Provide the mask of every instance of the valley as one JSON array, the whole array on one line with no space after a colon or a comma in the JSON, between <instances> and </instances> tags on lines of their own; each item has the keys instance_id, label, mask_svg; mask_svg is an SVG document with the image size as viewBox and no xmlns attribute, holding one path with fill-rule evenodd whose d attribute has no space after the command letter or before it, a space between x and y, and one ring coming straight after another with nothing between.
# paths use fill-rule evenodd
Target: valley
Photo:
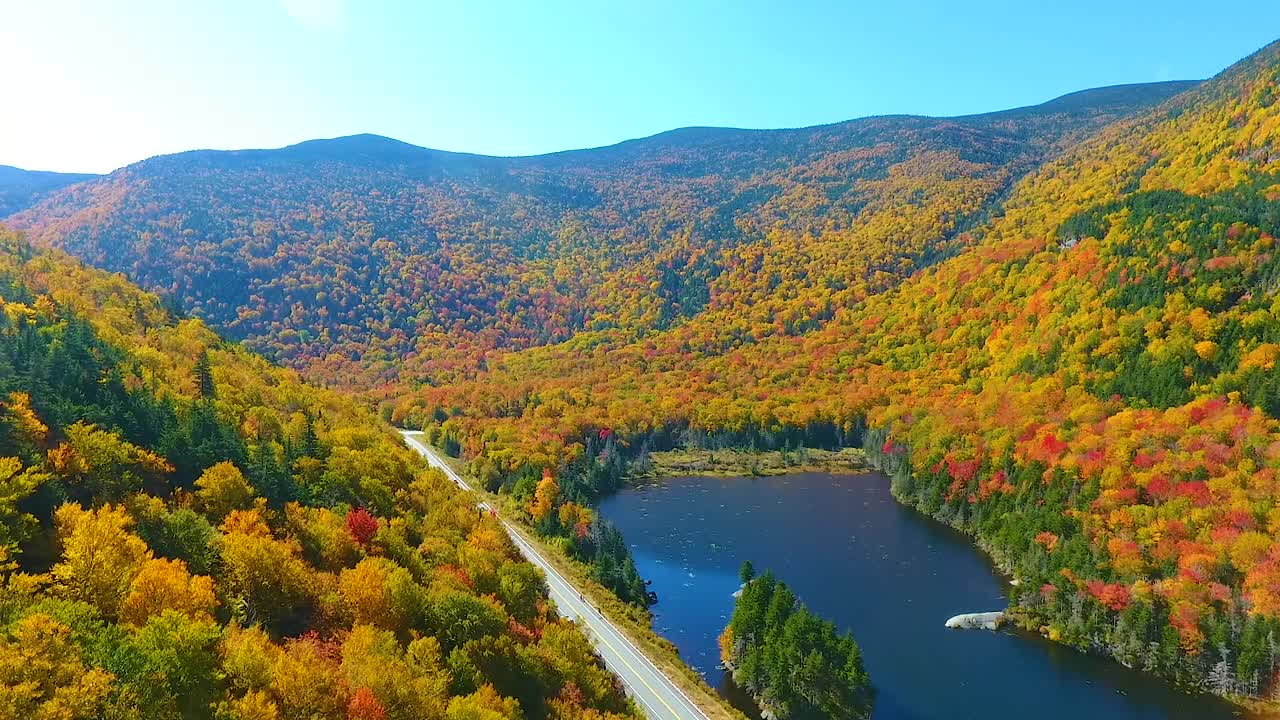
<instances>
[{"instance_id":1,"label":"valley","mask_svg":"<svg viewBox=\"0 0 1280 720\"><path fill-rule=\"evenodd\" d=\"M882 720L1084 716L1191 720L1280 714L1280 50L1275 41L1203 81L1163 81L1086 89L1025 107L952 117L880 115L793 129L687 127L597 148L508 157L436 150L369 133L270 148L159 154L104 174L32 172L0 165L0 693L23 695L22 715L183 720L602 720L757 716L760 702L784 717L852 713ZM742 560L776 577L793 590L760 596L751 637L725 635ZM943 629L948 616L1000 609L1010 622L996 632ZM744 693L716 668L742 661L760 682Z\"/></svg>"}]
</instances>

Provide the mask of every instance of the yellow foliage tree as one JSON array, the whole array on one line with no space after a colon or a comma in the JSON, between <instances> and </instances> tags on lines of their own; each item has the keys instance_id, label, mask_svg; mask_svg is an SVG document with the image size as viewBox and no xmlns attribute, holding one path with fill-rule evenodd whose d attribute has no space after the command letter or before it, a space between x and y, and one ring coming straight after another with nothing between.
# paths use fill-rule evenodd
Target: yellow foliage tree
<instances>
[{"instance_id":1,"label":"yellow foliage tree","mask_svg":"<svg viewBox=\"0 0 1280 720\"><path fill-rule=\"evenodd\" d=\"M29 394L24 392L13 392L8 395L8 400L2 404L3 410L3 421L15 441L29 450L33 450L44 444L48 434L48 426L40 419L31 406Z\"/></svg>"},{"instance_id":2,"label":"yellow foliage tree","mask_svg":"<svg viewBox=\"0 0 1280 720\"><path fill-rule=\"evenodd\" d=\"M540 522L550 515L554 508L559 489L556 481L550 470L546 470L536 488L533 503L530 512L535 522Z\"/></svg>"},{"instance_id":3,"label":"yellow foliage tree","mask_svg":"<svg viewBox=\"0 0 1280 720\"><path fill-rule=\"evenodd\" d=\"M263 629L257 626L246 628L233 624L225 630L221 648L223 663L222 667L229 684L234 688L249 693L262 690L270 686L276 661L282 650L272 642Z\"/></svg>"},{"instance_id":4,"label":"yellow foliage tree","mask_svg":"<svg viewBox=\"0 0 1280 720\"><path fill-rule=\"evenodd\" d=\"M173 467L162 457L125 440L115 433L79 421L65 429L66 440L47 454L55 472L66 477L92 497L118 501L131 492L139 491L145 478L162 476L173 471Z\"/></svg>"},{"instance_id":5,"label":"yellow foliage tree","mask_svg":"<svg viewBox=\"0 0 1280 720\"><path fill-rule=\"evenodd\" d=\"M450 702L445 716L447 720L523 720L523 714L516 699L501 696L492 685L485 684L480 689L468 696L453 698Z\"/></svg>"},{"instance_id":6,"label":"yellow foliage tree","mask_svg":"<svg viewBox=\"0 0 1280 720\"><path fill-rule=\"evenodd\" d=\"M269 694L263 691L251 691L242 697L234 699L220 705L219 717L225 716L233 720L280 720L281 716L279 708Z\"/></svg>"},{"instance_id":7,"label":"yellow foliage tree","mask_svg":"<svg viewBox=\"0 0 1280 720\"><path fill-rule=\"evenodd\" d=\"M367 557L360 561L355 568L343 570L339 577L338 593L344 606L356 624L365 624L392 631L405 632L412 626L421 609L421 592L409 571L384 558Z\"/></svg>"},{"instance_id":8,"label":"yellow foliage tree","mask_svg":"<svg viewBox=\"0 0 1280 720\"><path fill-rule=\"evenodd\" d=\"M234 510L252 508L255 491L238 467L228 461L224 461L207 468L196 481L197 497L201 506L206 513L216 518L221 519Z\"/></svg>"},{"instance_id":9,"label":"yellow foliage tree","mask_svg":"<svg viewBox=\"0 0 1280 720\"><path fill-rule=\"evenodd\" d=\"M224 519L219 528L225 535L240 534L248 535L254 537L271 538L272 534L271 528L263 517L263 513L258 507L246 510L232 510Z\"/></svg>"},{"instance_id":10,"label":"yellow foliage tree","mask_svg":"<svg viewBox=\"0 0 1280 720\"><path fill-rule=\"evenodd\" d=\"M55 523L63 548L62 560L52 569L53 576L68 597L86 602L96 607L106 618L115 619L134 579L142 565L153 556L143 540L130 532L132 520L124 508L107 505L92 511L72 503L66 503L55 512Z\"/></svg>"},{"instance_id":11,"label":"yellow foliage tree","mask_svg":"<svg viewBox=\"0 0 1280 720\"><path fill-rule=\"evenodd\" d=\"M146 561L135 576L121 610L120 619L122 623L138 626L145 624L148 618L167 609L179 612L197 620L212 620L212 613L217 604L212 579L206 576L191 576L184 561L159 558Z\"/></svg>"},{"instance_id":12,"label":"yellow foliage tree","mask_svg":"<svg viewBox=\"0 0 1280 720\"><path fill-rule=\"evenodd\" d=\"M299 616L306 611L314 594L314 574L299 556L296 544L278 541L269 536L237 532L226 535L222 555L225 569L218 579L225 597L233 598L237 609L249 621L258 620L275 626L287 618Z\"/></svg>"},{"instance_id":13,"label":"yellow foliage tree","mask_svg":"<svg viewBox=\"0 0 1280 720\"><path fill-rule=\"evenodd\" d=\"M341 671L349 687L368 687L385 709L387 720L416 720L420 718L441 718L445 713L450 679L438 641L434 637L420 638L410 643L407 649L401 647L393 633L365 625L356 625L342 646Z\"/></svg>"},{"instance_id":14,"label":"yellow foliage tree","mask_svg":"<svg viewBox=\"0 0 1280 720\"><path fill-rule=\"evenodd\" d=\"M84 665L78 648L71 638L71 629L45 614L34 614L18 622L8 637L0 642L0 715L6 718L41 720L84 720L101 717L114 683L114 675L99 668L88 668Z\"/></svg>"},{"instance_id":15,"label":"yellow foliage tree","mask_svg":"<svg viewBox=\"0 0 1280 720\"><path fill-rule=\"evenodd\" d=\"M321 653L314 643L306 641L294 641L289 644L285 652L278 657L273 671L270 692L280 707L284 718L343 718L350 699L349 690L337 672L335 664Z\"/></svg>"}]
</instances>

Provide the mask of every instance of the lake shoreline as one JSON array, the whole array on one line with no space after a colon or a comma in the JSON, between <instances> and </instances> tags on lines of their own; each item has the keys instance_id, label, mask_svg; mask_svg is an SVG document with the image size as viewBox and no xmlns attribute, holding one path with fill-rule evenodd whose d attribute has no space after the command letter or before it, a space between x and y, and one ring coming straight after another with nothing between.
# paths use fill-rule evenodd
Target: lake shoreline
<instances>
[{"instance_id":1,"label":"lake shoreline","mask_svg":"<svg viewBox=\"0 0 1280 720\"><path fill-rule=\"evenodd\" d=\"M1145 671L1138 671L1109 654L1077 647L1054 636L1050 628L1037 620L1024 608L1009 601L1002 611L1002 621L1029 637L1034 637L1050 645L1089 657L1096 657L1150 677L1189 697L1202 695L1219 698L1240 712L1237 716L1250 720L1272 720L1280 717L1273 702L1236 694L1218 695L1199 688L1191 687ZM995 573L1013 585L1018 583L1014 562L972 528L961 527L949 520L929 512L918 504L918 498L903 494L893 478L905 470L908 478L912 477L910 466L901 466L884 462L868 456L869 471L884 475L889 481L889 494L900 507L963 538L965 542L981 553Z\"/></svg>"},{"instance_id":2,"label":"lake shoreline","mask_svg":"<svg viewBox=\"0 0 1280 720\"><path fill-rule=\"evenodd\" d=\"M803 473L821 473L854 475L875 471L862 448L851 447L838 450L806 448L767 451L732 448L716 449L690 448L648 453L648 462L634 464L627 477L627 483L692 477L751 478Z\"/></svg>"},{"instance_id":3,"label":"lake shoreline","mask_svg":"<svg viewBox=\"0 0 1280 720\"><path fill-rule=\"evenodd\" d=\"M867 670L886 691L875 719L1025 716L1046 697L1063 697L1061 712L1044 717L1109 716L1145 708L1137 717L1170 720L1238 717L1223 700L1192 693L1142 673L1124 671L1111 660L1088 655L1012 623L996 632L970 634L942 628L944 621L959 611L1006 606L1009 577L976 538L893 497L885 473L871 471L877 478L858 483L848 472L825 480L801 476L757 483L712 476L670 478L631 486L602 501L601 513L625 533L642 572L664 599L655 608L655 629L681 647L680 655L710 678L720 673L715 641L726 621L732 593L741 585L736 572L742 558L777 568L819 614L851 629L867 653ZM968 676L974 665L1005 668L1019 677L1023 691L979 701L964 689L983 682L980 675ZM937 670L931 680L896 649L905 641L929 655ZM869 590L895 587L905 602ZM720 694L733 703L732 690L722 678ZM866 618L900 617L903 622L868 622ZM768 518L770 532L760 532L759 522ZM843 571L832 575L833 563Z\"/></svg>"}]
</instances>

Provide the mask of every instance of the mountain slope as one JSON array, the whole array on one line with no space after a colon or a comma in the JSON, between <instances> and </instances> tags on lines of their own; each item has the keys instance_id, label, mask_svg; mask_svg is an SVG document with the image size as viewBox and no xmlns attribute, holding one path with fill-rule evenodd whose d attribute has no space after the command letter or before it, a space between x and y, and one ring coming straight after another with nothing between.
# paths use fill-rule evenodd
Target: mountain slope
<instances>
[{"instance_id":1,"label":"mountain slope","mask_svg":"<svg viewBox=\"0 0 1280 720\"><path fill-rule=\"evenodd\" d=\"M615 458L682 441L779 447L859 442L892 475L894 492L902 500L974 536L1019 581L1011 610L1029 629L1194 687L1233 696L1273 697L1278 658L1270 648L1280 626L1280 413L1277 362L1280 356L1280 255L1280 42L1147 113L1114 124L1073 146L1019 182L990 219L971 228L971 245L893 286L833 312L829 320L796 335L777 331L770 316L745 320L751 342L721 343L725 318L709 314L627 344L584 332L567 343L503 355L474 381L421 392L396 413L465 449L478 475L515 494L531 468L552 467L570 499L607 491Z\"/></svg>"},{"instance_id":2,"label":"mountain slope","mask_svg":"<svg viewBox=\"0 0 1280 720\"><path fill-rule=\"evenodd\" d=\"M0 165L0 217L4 217L23 210L63 187L95 178L100 176L91 174L63 173L26 170L10 166Z\"/></svg>"},{"instance_id":3,"label":"mountain slope","mask_svg":"<svg viewBox=\"0 0 1280 720\"><path fill-rule=\"evenodd\" d=\"M181 719L306 717L318 720L513 717L558 719L638 717L579 629L553 614L541 576L519 556L495 519L481 517L448 479L422 465L394 432L349 398L302 383L297 376L222 340L198 320L174 320L158 300L118 276L86 268L63 253L37 253L19 237L0 228L0 561L7 579L0 591L0 679L9 712L32 717Z\"/></svg>"},{"instance_id":4,"label":"mountain slope","mask_svg":"<svg viewBox=\"0 0 1280 720\"><path fill-rule=\"evenodd\" d=\"M1074 141L1112 120L1185 90L1183 82L1088 91L1032 108L961 118L879 117L798 130L684 129L604 148L525 158L494 158L429 150L370 135L310 142L278 150L195 152L155 158L60 192L8 221L98 266L122 271L229 333L315 377L367 386L388 380L439 382L465 374L491 351L564 341L580 330L610 330L622 338L679 324L711 307L736 316L782 314L781 332L810 330L834 311L893 285L917 266L968 242L962 232L992 209L1014 180ZM787 277L765 261L776 245L807 261L804 277ZM816 288L821 297L812 308L794 298Z\"/></svg>"}]
</instances>

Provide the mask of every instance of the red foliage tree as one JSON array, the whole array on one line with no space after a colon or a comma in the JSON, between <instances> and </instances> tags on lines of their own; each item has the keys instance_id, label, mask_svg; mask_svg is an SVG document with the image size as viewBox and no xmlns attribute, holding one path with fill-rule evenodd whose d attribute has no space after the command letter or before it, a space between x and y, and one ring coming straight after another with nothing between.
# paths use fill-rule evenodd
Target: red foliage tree
<instances>
[{"instance_id":1,"label":"red foliage tree","mask_svg":"<svg viewBox=\"0 0 1280 720\"><path fill-rule=\"evenodd\" d=\"M562 688L559 698L567 704L573 707L581 707L585 705L585 695L577 684L572 681L568 681Z\"/></svg>"},{"instance_id":2,"label":"red foliage tree","mask_svg":"<svg viewBox=\"0 0 1280 720\"><path fill-rule=\"evenodd\" d=\"M363 508L357 508L348 512L345 519L347 529L352 538L363 547L367 547L377 532L379 526L376 518Z\"/></svg>"},{"instance_id":3,"label":"red foliage tree","mask_svg":"<svg viewBox=\"0 0 1280 720\"><path fill-rule=\"evenodd\" d=\"M347 720L384 720L386 716L386 710L369 688L361 686L354 694L348 706Z\"/></svg>"}]
</instances>

